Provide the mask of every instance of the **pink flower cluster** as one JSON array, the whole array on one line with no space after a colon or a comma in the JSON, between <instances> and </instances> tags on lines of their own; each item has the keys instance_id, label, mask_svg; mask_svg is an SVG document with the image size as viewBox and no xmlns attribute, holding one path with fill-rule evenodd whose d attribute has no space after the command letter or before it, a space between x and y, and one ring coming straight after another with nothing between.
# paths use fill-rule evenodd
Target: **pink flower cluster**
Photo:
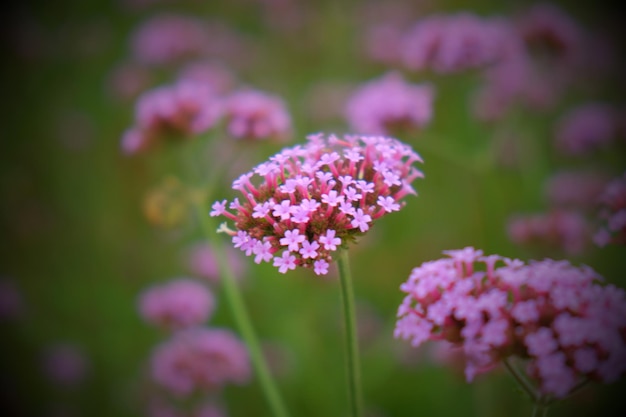
<instances>
[{"instance_id":1,"label":"pink flower cluster","mask_svg":"<svg viewBox=\"0 0 626 417\"><path fill-rule=\"evenodd\" d=\"M500 19L494 18L483 18L466 12L448 15L433 15L420 20L411 28L406 33L403 40L402 55L403 64L410 70L424 70L428 69L441 73L448 73L483 67L494 63L505 54L512 35L512 31L507 24Z\"/></svg>"},{"instance_id":2,"label":"pink flower cluster","mask_svg":"<svg viewBox=\"0 0 626 417\"><path fill-rule=\"evenodd\" d=\"M215 300L213 295L207 287L199 282L186 278L182 278L149 288L142 293L139 300L139 308L141 315L146 322L168 329L175 330L201 324L207 320L215 308Z\"/></svg>"},{"instance_id":3,"label":"pink flower cluster","mask_svg":"<svg viewBox=\"0 0 626 417\"><path fill-rule=\"evenodd\" d=\"M207 280L216 284L220 282L221 277L215 253L211 246L205 243L199 243L190 248L186 253L186 262L189 269L193 275ZM241 279L245 272L246 266L243 261L239 252L230 247L226 247L226 258L231 268L236 279Z\"/></svg>"},{"instance_id":4,"label":"pink flower cluster","mask_svg":"<svg viewBox=\"0 0 626 417\"><path fill-rule=\"evenodd\" d=\"M598 199L600 207L599 212L599 218L603 225L598 229L593 238L594 242L599 246L604 246L611 243L626 245L626 172L619 177L612 180L608 183Z\"/></svg>"},{"instance_id":5,"label":"pink flower cluster","mask_svg":"<svg viewBox=\"0 0 626 417\"><path fill-rule=\"evenodd\" d=\"M427 84L421 85L407 83L399 72L390 72L377 79L367 82L356 90L348 100L345 111L348 122L352 130L373 135L387 135L407 129L421 129L429 123L432 117L434 92L432 86Z\"/></svg>"},{"instance_id":6,"label":"pink flower cluster","mask_svg":"<svg viewBox=\"0 0 626 417\"><path fill-rule=\"evenodd\" d=\"M251 371L248 354L245 346L232 332L222 329L196 328L190 328L174 334L173 338L156 347L152 355L151 361L152 373L155 381L175 394L183 396L198 392L214 392L227 384L243 384L249 381L251 375Z\"/></svg>"},{"instance_id":7,"label":"pink flower cluster","mask_svg":"<svg viewBox=\"0 0 626 417\"><path fill-rule=\"evenodd\" d=\"M316 134L308 136L306 144L285 149L234 181L232 188L242 193L243 201L236 198L228 204L227 200L214 202L210 216L223 216L235 222L236 231L221 227L231 235L235 247L254 257L256 263L272 261L282 274L299 266L313 268L317 275L327 275L332 253L368 230L375 220L402 207L402 199L408 194L417 194L411 185L413 180L424 175L412 163L422 161L419 155L407 145L391 137L347 135L341 136ZM261 181L252 181L255 176Z\"/></svg>"},{"instance_id":8,"label":"pink flower cluster","mask_svg":"<svg viewBox=\"0 0 626 417\"><path fill-rule=\"evenodd\" d=\"M157 88L144 93L138 99L135 111L135 125L125 132L122 139L122 150L127 154L134 154L145 150L152 146L159 138L169 136L183 137L202 133L216 125L222 115L223 109L220 99L209 84L186 81L181 81L174 84Z\"/></svg>"},{"instance_id":9,"label":"pink flower cluster","mask_svg":"<svg viewBox=\"0 0 626 417\"><path fill-rule=\"evenodd\" d=\"M275 96L256 90L245 90L237 91L225 96L219 95L219 88L207 80L192 80L188 78L181 78L178 82L151 90L142 94L136 104L134 125L123 134L121 146L125 154L136 154L148 149L161 139L186 137L201 134L216 126L222 119L226 119L228 134L237 139L276 139L281 140L289 138L291 130L291 120L282 100Z\"/></svg>"},{"instance_id":10,"label":"pink flower cluster","mask_svg":"<svg viewBox=\"0 0 626 417\"><path fill-rule=\"evenodd\" d=\"M507 227L508 236L515 243L519 245L536 245L547 248L561 250L570 255L581 255L587 246L590 235L589 226L584 216L576 211L561 209L554 209L548 212L528 215L515 215L510 218Z\"/></svg>"},{"instance_id":11,"label":"pink flower cluster","mask_svg":"<svg viewBox=\"0 0 626 417\"><path fill-rule=\"evenodd\" d=\"M134 58L142 63L154 65L161 65L201 56L205 53L207 45L211 43L211 39L207 30L206 23L201 20L186 16L171 14L161 14L153 17L141 24L133 34L131 40L131 48Z\"/></svg>"},{"instance_id":12,"label":"pink flower cluster","mask_svg":"<svg viewBox=\"0 0 626 417\"><path fill-rule=\"evenodd\" d=\"M601 277L589 267L576 267L565 261L544 260L525 264L519 260L513 260L494 255L484 256L482 251L468 247L461 250L445 251L449 258L426 262L412 270L410 277L400 288L407 294L399 308L395 337L409 340L416 347L428 340L446 340L462 348L467 358L466 377L470 382L477 373L488 371L510 355L527 359L527 374L537 382L540 393L564 397L580 382L586 379L613 382L626 372L626 292L612 285L599 285Z\"/></svg>"},{"instance_id":13,"label":"pink flower cluster","mask_svg":"<svg viewBox=\"0 0 626 417\"><path fill-rule=\"evenodd\" d=\"M565 154L583 156L589 152L608 147L618 137L620 126L616 111L611 106L601 103L588 103L579 106L571 110L562 117L558 122L556 126L555 139L555 144L558 149Z\"/></svg>"},{"instance_id":14,"label":"pink flower cluster","mask_svg":"<svg viewBox=\"0 0 626 417\"><path fill-rule=\"evenodd\" d=\"M289 140L291 133L291 120L282 99L256 90L241 90L235 92L226 99L225 108L226 129L230 136L236 139L247 139L258 140L270 138L277 140Z\"/></svg>"},{"instance_id":15,"label":"pink flower cluster","mask_svg":"<svg viewBox=\"0 0 626 417\"><path fill-rule=\"evenodd\" d=\"M566 171L558 172L547 180L544 186L544 194L551 205L561 207L568 207L584 209L595 208L599 197L602 193L608 181L607 175L599 172L588 170L582 171Z\"/></svg>"}]
</instances>

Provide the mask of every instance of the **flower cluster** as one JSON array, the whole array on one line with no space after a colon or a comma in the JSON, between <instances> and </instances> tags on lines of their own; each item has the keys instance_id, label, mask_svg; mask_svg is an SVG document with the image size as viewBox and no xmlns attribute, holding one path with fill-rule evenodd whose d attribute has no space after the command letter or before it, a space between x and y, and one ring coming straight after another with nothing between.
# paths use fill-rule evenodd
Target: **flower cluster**
<instances>
[{"instance_id":1,"label":"flower cluster","mask_svg":"<svg viewBox=\"0 0 626 417\"><path fill-rule=\"evenodd\" d=\"M205 243L198 243L186 251L185 255L187 267L193 275L205 279L210 282L216 284L220 282L221 277L215 253L212 247ZM240 253L231 247L227 247L225 255L231 269L236 279L241 281L246 271L246 266L241 257Z\"/></svg>"},{"instance_id":2,"label":"flower cluster","mask_svg":"<svg viewBox=\"0 0 626 417\"><path fill-rule=\"evenodd\" d=\"M47 347L43 353L42 362L43 371L46 376L52 383L70 388L75 388L84 382L88 375L91 367L89 359L85 353L79 346L72 343L60 343Z\"/></svg>"},{"instance_id":3,"label":"flower cluster","mask_svg":"<svg viewBox=\"0 0 626 417\"><path fill-rule=\"evenodd\" d=\"M407 295L399 308L395 336L410 340L415 347L428 340L446 340L462 348L467 358L466 377L470 382L477 373L487 371L509 356L516 356L527 360L527 374L537 382L540 392L563 398L583 379L613 382L626 372L626 292L612 285L600 286L601 277L589 267L576 267L565 261L544 260L525 264L521 261L504 258L497 255L483 256L483 252L469 247L461 250L445 251L449 258L426 262L413 270L408 280L400 286Z\"/></svg>"},{"instance_id":4,"label":"flower cluster","mask_svg":"<svg viewBox=\"0 0 626 417\"><path fill-rule=\"evenodd\" d=\"M558 149L565 154L582 156L599 149L606 148L616 139L619 133L619 121L615 110L610 106L603 103L589 103L578 106L561 117L556 126L555 139L555 144Z\"/></svg>"},{"instance_id":5,"label":"flower cluster","mask_svg":"<svg viewBox=\"0 0 626 417\"><path fill-rule=\"evenodd\" d=\"M589 170L575 170L570 171L562 171L555 174L547 180L544 186L544 194L551 205L560 207L585 208L595 207L597 201L605 187L608 181L607 175L601 172Z\"/></svg>"},{"instance_id":6,"label":"flower cluster","mask_svg":"<svg viewBox=\"0 0 626 417\"><path fill-rule=\"evenodd\" d=\"M255 263L272 262L282 274L299 266L313 268L317 275L327 274L332 252L369 230L374 220L401 208L406 194L417 194L411 184L413 180L424 175L412 163L422 161L419 155L407 145L391 137L347 135L341 136L316 134L309 136L306 144L285 149L234 181L232 188L242 193L243 201L236 198L228 204L227 200L214 202L210 216L223 216L234 221L237 231L222 228L231 235L234 246L255 258ZM260 181L253 181L253 177L259 177Z\"/></svg>"},{"instance_id":7,"label":"flower cluster","mask_svg":"<svg viewBox=\"0 0 626 417\"><path fill-rule=\"evenodd\" d=\"M406 67L412 70L421 70L430 69L440 73L448 73L483 67L492 64L502 57L507 51L512 34L509 26L500 19L495 18L487 19L468 13L460 13L449 15L435 15L419 20L405 35L403 42L403 62Z\"/></svg>"},{"instance_id":8,"label":"flower cluster","mask_svg":"<svg viewBox=\"0 0 626 417\"><path fill-rule=\"evenodd\" d=\"M246 383L251 378L251 372L248 354L244 344L230 331L222 329L196 328L190 328L174 334L173 338L161 344L154 350L151 360L152 372L155 381L177 395L188 395L198 391L214 392L229 383L240 384Z\"/></svg>"},{"instance_id":9,"label":"flower cluster","mask_svg":"<svg viewBox=\"0 0 626 417\"><path fill-rule=\"evenodd\" d=\"M135 111L135 125L125 132L122 139L122 150L127 154L134 154L145 150L152 146L159 138L170 135L181 137L202 133L216 125L222 115L223 107L211 84L188 81L180 81L174 84L157 88L144 93L138 99Z\"/></svg>"},{"instance_id":10,"label":"flower cluster","mask_svg":"<svg viewBox=\"0 0 626 417\"><path fill-rule=\"evenodd\" d=\"M432 112L434 91L431 85L416 85L408 83L403 79L402 75L396 72L391 72L378 79L370 81L359 88L352 94L346 105L346 117L353 131L376 135L388 135L402 129L420 129L429 123L432 117Z\"/></svg>"},{"instance_id":11,"label":"flower cluster","mask_svg":"<svg viewBox=\"0 0 626 417\"><path fill-rule=\"evenodd\" d=\"M146 322L168 329L179 329L201 324L207 320L215 308L215 302L214 297L207 287L199 282L186 278L182 278L149 288L142 293L139 300L139 309L141 314Z\"/></svg>"},{"instance_id":12,"label":"flower cluster","mask_svg":"<svg viewBox=\"0 0 626 417\"><path fill-rule=\"evenodd\" d=\"M580 255L585 249L589 239L589 226L585 218L577 211L561 209L554 209L548 212L526 215L515 215L510 218L507 227L508 236L515 243L519 245L536 245L561 250L570 255Z\"/></svg>"},{"instance_id":13,"label":"flower cluster","mask_svg":"<svg viewBox=\"0 0 626 417\"><path fill-rule=\"evenodd\" d=\"M599 246L604 246L610 243L622 244L626 244L626 172L619 177L614 179L607 184L599 198L600 209L599 218L603 224L595 234L593 240Z\"/></svg>"},{"instance_id":14,"label":"flower cluster","mask_svg":"<svg viewBox=\"0 0 626 417\"><path fill-rule=\"evenodd\" d=\"M228 133L235 139L249 139L258 140L270 138L281 140L289 139L291 132L291 121L283 101L278 97L255 90L239 90L228 97L225 106L225 115Z\"/></svg>"}]
</instances>

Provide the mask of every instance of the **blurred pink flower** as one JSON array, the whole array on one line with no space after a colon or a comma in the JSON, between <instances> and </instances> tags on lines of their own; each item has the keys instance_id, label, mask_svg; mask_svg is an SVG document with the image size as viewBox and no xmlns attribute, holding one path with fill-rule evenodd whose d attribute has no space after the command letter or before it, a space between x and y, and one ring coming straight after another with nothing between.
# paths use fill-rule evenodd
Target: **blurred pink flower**
<instances>
[{"instance_id":1,"label":"blurred pink flower","mask_svg":"<svg viewBox=\"0 0 626 417\"><path fill-rule=\"evenodd\" d=\"M155 381L177 395L186 396L198 391L207 392L213 392L228 384L236 384L241 385L247 383L251 377L251 371L248 354L245 346L231 331L222 329L196 328L190 328L174 334L171 339L156 347L151 358L152 374Z\"/></svg>"},{"instance_id":2,"label":"blurred pink flower","mask_svg":"<svg viewBox=\"0 0 626 417\"><path fill-rule=\"evenodd\" d=\"M618 123L615 110L610 106L606 104L593 102L581 105L572 109L562 116L557 123L555 130L555 145L562 153L567 155L584 156L590 152L609 147L617 137L618 133Z\"/></svg>"},{"instance_id":3,"label":"blurred pink flower","mask_svg":"<svg viewBox=\"0 0 626 417\"><path fill-rule=\"evenodd\" d=\"M155 398L148 403L147 412L147 417L225 417L227 415L221 407L211 402L202 403L198 405L194 404L190 407L186 407L183 411L182 407L177 407L176 405L167 403L162 398Z\"/></svg>"},{"instance_id":4,"label":"blurred pink flower","mask_svg":"<svg viewBox=\"0 0 626 417\"><path fill-rule=\"evenodd\" d=\"M611 243L616 244L626 245L626 172L619 177L612 179L605 187L602 191L597 200L598 206L598 219L601 225L596 231L593 239L595 244L601 247Z\"/></svg>"},{"instance_id":5,"label":"blurred pink flower","mask_svg":"<svg viewBox=\"0 0 626 417\"><path fill-rule=\"evenodd\" d=\"M183 66L178 73L178 80L192 82L210 86L216 94L224 94L230 91L235 86L236 80L234 74L230 71L226 65L214 60L204 60L200 61L193 61Z\"/></svg>"},{"instance_id":6,"label":"blurred pink flower","mask_svg":"<svg viewBox=\"0 0 626 417\"><path fill-rule=\"evenodd\" d=\"M107 91L116 99L124 101L135 99L139 94L147 89L152 83L153 77L149 70L141 65L134 63L127 62L118 65L112 69L108 76L106 85Z\"/></svg>"},{"instance_id":7,"label":"blurred pink flower","mask_svg":"<svg viewBox=\"0 0 626 417\"><path fill-rule=\"evenodd\" d=\"M508 220L507 233L512 242L519 245L536 246L562 251L569 255L581 255L588 246L590 235L590 229L587 220L579 213L573 210L553 209L549 212L526 215L514 215Z\"/></svg>"},{"instance_id":8,"label":"blurred pink flower","mask_svg":"<svg viewBox=\"0 0 626 417\"><path fill-rule=\"evenodd\" d=\"M345 111L348 122L352 131L364 134L373 134L388 135L399 129L413 129L418 130L423 128L431 121L433 110L434 88L429 84L420 85L407 83L399 72L390 72L379 78L368 82L357 89L347 101Z\"/></svg>"},{"instance_id":9,"label":"blurred pink flower","mask_svg":"<svg viewBox=\"0 0 626 417\"><path fill-rule=\"evenodd\" d=\"M217 201L212 205L211 216L222 216L235 222L236 230L230 230L224 224L220 230L231 235L234 246L245 252L247 256L254 256L256 263L272 261L282 274L299 266L313 268L316 275L326 275L334 251L348 244L367 231L375 220L391 212L401 210L404 196L416 193L410 183L424 175L412 164L423 160L407 145L393 138L376 136L345 135L341 138L334 135L326 136L321 134L308 135L306 144L284 149L233 182L233 189L241 192L244 200L235 199L229 204L227 200ZM259 176L260 183L256 184L251 179Z\"/></svg>"},{"instance_id":10,"label":"blurred pink flower","mask_svg":"<svg viewBox=\"0 0 626 417\"><path fill-rule=\"evenodd\" d=\"M281 141L290 139L292 131L291 118L281 98L256 90L241 90L233 93L226 98L225 111L225 117L227 125L227 131L234 139L243 139L258 140L273 139Z\"/></svg>"},{"instance_id":11,"label":"blurred pink flower","mask_svg":"<svg viewBox=\"0 0 626 417\"><path fill-rule=\"evenodd\" d=\"M419 20L406 33L402 43L403 64L410 70L419 71L429 69L439 73L449 73L484 67L493 64L507 52L508 44L513 34L508 24L500 18L483 18L468 12L446 15L433 15Z\"/></svg>"},{"instance_id":12,"label":"blurred pink flower","mask_svg":"<svg viewBox=\"0 0 626 417\"><path fill-rule=\"evenodd\" d=\"M135 110L135 124L123 134L121 146L124 153L129 154L134 154L142 152L153 146L156 141L172 135L179 137L186 137L203 133L216 125L222 115L223 109L223 103L216 95L212 87L206 84L188 81L180 81L174 84L153 89L144 93L138 98Z\"/></svg>"},{"instance_id":13,"label":"blurred pink flower","mask_svg":"<svg viewBox=\"0 0 626 417\"><path fill-rule=\"evenodd\" d=\"M171 330L175 330L201 324L207 321L215 309L215 300L211 291L204 285L197 281L185 278L180 278L163 284L155 285L147 289L139 297L139 310L143 319L148 323Z\"/></svg>"},{"instance_id":14,"label":"blurred pink flower","mask_svg":"<svg viewBox=\"0 0 626 417\"><path fill-rule=\"evenodd\" d=\"M207 45L212 41L207 31L206 22L187 16L166 13L153 16L143 22L133 33L131 39L131 51L135 59L139 62L151 65L163 65L187 59L203 56Z\"/></svg>"},{"instance_id":15,"label":"blurred pink flower","mask_svg":"<svg viewBox=\"0 0 626 417\"><path fill-rule=\"evenodd\" d=\"M221 278L215 255L210 245L202 243L195 245L187 251L187 263L188 267L194 276L202 277L213 283L219 283ZM239 253L229 246L225 248L227 259L236 279L241 280L247 269L245 264Z\"/></svg>"},{"instance_id":16,"label":"blurred pink flower","mask_svg":"<svg viewBox=\"0 0 626 417\"><path fill-rule=\"evenodd\" d=\"M597 204L597 200L609 179L607 175L597 171L583 170L560 171L548 179L544 185L544 194L549 203L553 206L584 209L595 208Z\"/></svg>"},{"instance_id":17,"label":"blurred pink flower","mask_svg":"<svg viewBox=\"0 0 626 417\"><path fill-rule=\"evenodd\" d=\"M43 353L43 371L47 378L53 383L69 388L75 388L84 382L90 369L90 363L87 357L81 348L74 344L68 343L58 343L47 347Z\"/></svg>"},{"instance_id":18,"label":"blurred pink flower","mask_svg":"<svg viewBox=\"0 0 626 417\"><path fill-rule=\"evenodd\" d=\"M626 372L626 292L612 285L601 286L599 282L602 278L589 267L575 267L568 262L551 260L524 262L494 255L484 256L482 251L468 247L461 250L445 251L449 258L426 262L412 270L410 277L400 288L407 294L399 308L395 332L395 337L410 340L414 348L429 340L445 340L462 348L468 362L465 371L467 380L471 382L476 374L488 371L510 356L520 357L528 361L527 374L537 382L540 393L564 398L583 379L587 378L609 383L615 381Z\"/></svg>"}]
</instances>

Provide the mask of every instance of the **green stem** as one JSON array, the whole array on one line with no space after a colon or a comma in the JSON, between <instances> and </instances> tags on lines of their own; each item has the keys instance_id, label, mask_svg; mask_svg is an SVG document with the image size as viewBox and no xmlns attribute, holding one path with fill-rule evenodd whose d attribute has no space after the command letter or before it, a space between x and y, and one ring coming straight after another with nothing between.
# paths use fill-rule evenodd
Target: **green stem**
<instances>
[{"instance_id":1,"label":"green stem","mask_svg":"<svg viewBox=\"0 0 626 417\"><path fill-rule=\"evenodd\" d=\"M508 358L504 358L503 362L505 366L519 384L529 396L532 401L537 404L539 399L539 398L535 390L531 385L517 370L514 366L510 363Z\"/></svg>"},{"instance_id":2,"label":"green stem","mask_svg":"<svg viewBox=\"0 0 626 417\"><path fill-rule=\"evenodd\" d=\"M360 417L362 414L362 397L360 385L360 368L354 298L352 285L352 281L349 263L348 251L344 249L339 251L339 256L337 261L341 285L341 295L343 307L346 340L347 356L347 364L348 392L352 417Z\"/></svg>"},{"instance_id":3,"label":"green stem","mask_svg":"<svg viewBox=\"0 0 626 417\"><path fill-rule=\"evenodd\" d=\"M215 224L200 203L196 204L197 212L204 233L214 252L222 278L222 284L227 301L233 315L236 324L243 339L247 346L252 364L254 368L265 396L275 417L288 417L285 406L270 372L245 306L243 298L235 281L234 275L225 255L221 240L217 237Z\"/></svg>"},{"instance_id":4,"label":"green stem","mask_svg":"<svg viewBox=\"0 0 626 417\"><path fill-rule=\"evenodd\" d=\"M532 417L545 417L547 416L548 406L540 401L539 401L534 404L533 410Z\"/></svg>"}]
</instances>

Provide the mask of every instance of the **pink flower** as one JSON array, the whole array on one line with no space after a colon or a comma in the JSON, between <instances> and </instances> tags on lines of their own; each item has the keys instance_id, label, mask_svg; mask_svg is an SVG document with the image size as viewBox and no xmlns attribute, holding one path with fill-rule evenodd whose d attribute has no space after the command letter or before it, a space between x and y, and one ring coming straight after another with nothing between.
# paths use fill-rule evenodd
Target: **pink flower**
<instances>
[{"instance_id":1,"label":"pink flower","mask_svg":"<svg viewBox=\"0 0 626 417\"><path fill-rule=\"evenodd\" d=\"M81 348L75 344L65 343L59 343L46 348L43 355L43 369L45 376L52 382L67 387L75 387L84 382L89 372L90 366L89 360Z\"/></svg>"},{"instance_id":2,"label":"pink flower","mask_svg":"<svg viewBox=\"0 0 626 417\"><path fill-rule=\"evenodd\" d=\"M577 107L571 110L567 113L559 120L556 126L555 139L555 145L563 154L582 156L599 149L606 148L616 139L618 132L618 123L614 109L606 104L598 103L588 103Z\"/></svg>"},{"instance_id":3,"label":"pink flower","mask_svg":"<svg viewBox=\"0 0 626 417\"><path fill-rule=\"evenodd\" d=\"M608 182L607 176L600 172L590 171L563 171L554 175L547 180L544 186L544 194L551 205L561 207L567 207L584 209L595 208L597 201Z\"/></svg>"},{"instance_id":4,"label":"pink flower","mask_svg":"<svg viewBox=\"0 0 626 417\"><path fill-rule=\"evenodd\" d=\"M415 71L430 69L440 73L448 73L483 67L492 64L502 57L510 40L512 33L507 24L498 19L487 19L468 13L459 13L448 15L435 15L421 19L411 28L407 32L403 40L403 62L406 67Z\"/></svg>"},{"instance_id":5,"label":"pink flower","mask_svg":"<svg viewBox=\"0 0 626 417\"><path fill-rule=\"evenodd\" d=\"M601 247L611 243L614 244L626 245L626 172L619 177L613 179L607 183L597 200L598 206L597 222L600 224L594 235L593 239L596 244Z\"/></svg>"},{"instance_id":6,"label":"pink flower","mask_svg":"<svg viewBox=\"0 0 626 417\"><path fill-rule=\"evenodd\" d=\"M396 337L410 340L413 346L418 346L428 340L445 340L462 349L467 359L466 376L470 381L475 374L492 368L501 360L514 354L528 361L528 375L537 382L540 392L558 397L566 396L579 379L588 378L611 382L626 371L626 292L611 285L603 286L599 284L601 277L589 267L574 267L569 262L551 260L524 262L493 256L485 257L471 247L460 251L447 251L451 258L427 262L413 269L408 280L399 287L406 295L399 308L395 332Z\"/></svg>"},{"instance_id":7,"label":"pink flower","mask_svg":"<svg viewBox=\"0 0 626 417\"><path fill-rule=\"evenodd\" d=\"M434 91L432 86L426 84L420 85L407 83L399 73L391 72L377 79L368 82L357 89L347 101L345 115L352 130L368 134L388 135L400 129L409 129L422 130L432 119Z\"/></svg>"},{"instance_id":8,"label":"pink flower","mask_svg":"<svg viewBox=\"0 0 626 417\"><path fill-rule=\"evenodd\" d=\"M298 266L313 268L317 275L326 274L334 251L354 240L369 229L377 219L401 207L403 198L408 194L417 194L411 185L411 181L424 175L412 165L422 159L407 145L390 137L346 135L342 136L316 134L308 137L308 143L285 149L252 170L244 188L238 180L233 188L245 195L243 203L233 202L229 206L235 213L221 210L225 203L219 201L210 214L235 219L236 230L226 230L232 237L235 246L251 256L258 241L270 244L265 253L274 254L273 263L283 273ZM387 181L391 177L395 178L393 182ZM384 201L384 208L379 201Z\"/></svg>"},{"instance_id":9,"label":"pink flower","mask_svg":"<svg viewBox=\"0 0 626 417\"><path fill-rule=\"evenodd\" d=\"M224 94L230 91L235 86L235 78L231 71L224 65L217 61L209 60L204 60L200 61L195 61L187 64L178 72L178 80L191 82L209 86L218 95Z\"/></svg>"},{"instance_id":10,"label":"pink flower","mask_svg":"<svg viewBox=\"0 0 626 417\"><path fill-rule=\"evenodd\" d=\"M226 130L234 139L241 139L260 140L273 139L281 141L288 140L291 135L291 119L283 101L278 97L254 90L240 90L227 97L225 115L227 125Z\"/></svg>"},{"instance_id":11,"label":"pink flower","mask_svg":"<svg viewBox=\"0 0 626 417\"><path fill-rule=\"evenodd\" d=\"M215 126L222 114L222 103L209 85L186 81L161 87L147 91L138 98L135 110L135 125L126 131L122 140L122 150L127 154L134 154L144 151L153 146L155 142L172 136L187 137L203 133Z\"/></svg>"},{"instance_id":12,"label":"pink flower","mask_svg":"<svg viewBox=\"0 0 626 417\"><path fill-rule=\"evenodd\" d=\"M571 255L580 255L587 249L590 238L590 230L587 220L579 213L572 210L554 209L546 213L542 213L527 215L514 215L509 219L507 227L508 236L514 244L556 249Z\"/></svg>"},{"instance_id":13,"label":"pink flower","mask_svg":"<svg viewBox=\"0 0 626 417\"><path fill-rule=\"evenodd\" d=\"M215 255L211 246L205 243L198 243L185 250L186 264L192 276L206 279L210 282L217 283L221 281L221 276ZM225 252L226 258L233 272L236 279L241 280L246 271L246 267L240 254L231 247L226 247Z\"/></svg>"},{"instance_id":14,"label":"pink flower","mask_svg":"<svg viewBox=\"0 0 626 417\"><path fill-rule=\"evenodd\" d=\"M244 344L230 331L222 329L196 328L191 328L176 333L168 340L155 348L152 354L151 360L152 376L156 382L173 393L179 395L189 395L195 392L213 392L228 384L245 384L250 380L251 372L248 354Z\"/></svg>"},{"instance_id":15,"label":"pink flower","mask_svg":"<svg viewBox=\"0 0 626 417\"><path fill-rule=\"evenodd\" d=\"M192 326L203 323L209 318L215 307L215 301L213 295L206 286L194 280L182 278L149 288L142 293L139 300L140 313L146 322L169 329L178 329Z\"/></svg>"}]
</instances>

